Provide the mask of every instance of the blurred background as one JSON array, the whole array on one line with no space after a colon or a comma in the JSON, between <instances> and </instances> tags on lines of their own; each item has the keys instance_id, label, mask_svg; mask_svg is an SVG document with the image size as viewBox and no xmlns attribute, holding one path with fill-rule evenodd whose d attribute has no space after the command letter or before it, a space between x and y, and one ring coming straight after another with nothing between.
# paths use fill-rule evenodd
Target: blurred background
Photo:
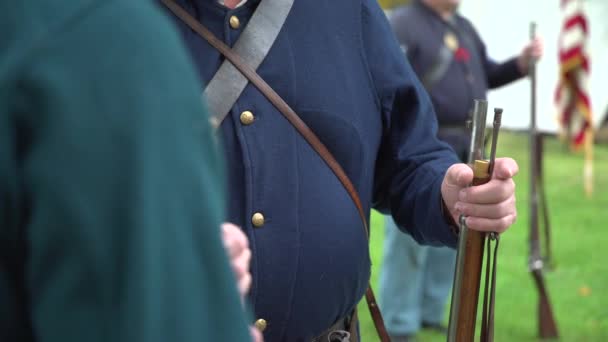
<instances>
[{"instance_id":1,"label":"blurred background","mask_svg":"<svg viewBox=\"0 0 608 342\"><path fill-rule=\"evenodd\" d=\"M537 125L543 136L542 174L549 222L550 242L542 241L543 250L551 249L552 257L542 270L559 333L559 341L608 341L608 257L601 255L608 245L608 95L604 83L608 75L608 0L581 0L580 13L586 19L587 33L564 31L566 13L560 6L561 0L462 0L459 11L473 23L484 41L491 57L501 61L518 53L529 37L530 22L537 23L537 34L544 38L545 53L537 66ZM520 166L520 174L516 177L518 220L514 226L501 240L498 262L495 335L495 341L540 341L538 308L539 292L529 270L530 242L530 135L530 80L524 80L489 92L489 106L504 108L503 125L499 138L498 155L515 157ZM572 114L570 137L565 132L569 122L561 121L565 109L556 98L564 65L559 53L565 37L571 44L580 44L591 66L577 86L587 97L587 118L583 109ZM384 220L380 214L372 213L371 247L373 267L372 285L378 289L378 275L382 259ZM364 341L378 341L368 313L367 306L362 302L359 307ZM445 334L423 332L416 335L416 341L445 341ZM409 1L379 0L387 13ZM580 122L591 121L587 130L581 129ZM583 139L575 142L577 131Z\"/></svg>"},{"instance_id":2,"label":"blurred background","mask_svg":"<svg viewBox=\"0 0 608 342\"><path fill-rule=\"evenodd\" d=\"M564 15L560 5L560 0L461 0L460 13L472 22L486 44L490 56L498 60L504 60L519 52L521 48L528 39L530 22L536 22L538 35L544 37L545 55L537 67L538 79L538 113L537 124L540 130L554 133L558 131L557 113L554 100L554 94L559 75L558 43ZM586 46L591 62L591 69L588 86L594 115L593 121L596 128L605 123L608 110L608 96L603 84L608 74L608 4L608 0L584 0L584 9L589 29ZM513 129L527 129L529 124L530 92L528 82L516 82L498 90L489 92L488 102L497 106L506 106L503 118L503 127ZM408 4L409 0L378 0L389 16L392 9Z\"/></svg>"}]
</instances>

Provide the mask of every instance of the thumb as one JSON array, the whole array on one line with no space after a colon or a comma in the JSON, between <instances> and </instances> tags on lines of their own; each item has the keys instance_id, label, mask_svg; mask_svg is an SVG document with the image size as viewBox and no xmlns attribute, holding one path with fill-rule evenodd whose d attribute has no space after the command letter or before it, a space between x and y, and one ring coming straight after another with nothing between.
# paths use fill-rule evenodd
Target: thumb
<instances>
[{"instance_id":1,"label":"thumb","mask_svg":"<svg viewBox=\"0 0 608 342\"><path fill-rule=\"evenodd\" d=\"M465 187L471 183L473 179L473 172L471 168L467 165L462 163L452 165L448 170L445 177L446 181L446 185L451 186L459 187L461 188Z\"/></svg>"}]
</instances>

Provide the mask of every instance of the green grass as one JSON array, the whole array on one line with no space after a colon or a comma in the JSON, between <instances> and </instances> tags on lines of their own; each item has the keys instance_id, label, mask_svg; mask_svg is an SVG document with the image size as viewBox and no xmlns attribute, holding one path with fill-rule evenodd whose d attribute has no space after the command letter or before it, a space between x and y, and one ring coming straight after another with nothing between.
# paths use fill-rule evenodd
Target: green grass
<instances>
[{"instance_id":1,"label":"green grass","mask_svg":"<svg viewBox=\"0 0 608 342\"><path fill-rule=\"evenodd\" d=\"M582 181L583 154L568 152L556 138L545 138L544 177L552 231L552 245L555 269L545 274L552 306L558 325L561 341L608 341L608 256L603 255L608 249L608 146L596 146L594 165L594 195L589 199L584 193ZM495 327L495 340L499 342L506 341L537 341L537 291L527 268L529 221L528 212L529 152L527 134L502 131L499 141L498 155L516 158L520 166L520 173L516 176L518 219L515 224L501 239L498 262ZM377 292L378 273L382 261L383 219L379 214L373 212L371 220L372 283ZM359 306L363 342L378 341L364 299ZM445 341L445 336L424 332L417 335L417 341Z\"/></svg>"}]
</instances>

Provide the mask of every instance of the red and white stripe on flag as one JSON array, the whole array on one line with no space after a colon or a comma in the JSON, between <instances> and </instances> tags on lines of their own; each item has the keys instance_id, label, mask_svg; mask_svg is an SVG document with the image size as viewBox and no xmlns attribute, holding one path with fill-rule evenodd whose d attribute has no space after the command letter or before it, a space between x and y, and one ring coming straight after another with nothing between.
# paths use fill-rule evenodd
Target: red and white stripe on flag
<instances>
[{"instance_id":1,"label":"red and white stripe on flag","mask_svg":"<svg viewBox=\"0 0 608 342\"><path fill-rule=\"evenodd\" d=\"M558 43L559 55L559 68L560 72L558 84L555 94L559 125L563 132L568 131L574 147L580 147L585 141L585 135L589 133L592 121L591 106L587 85L590 69L590 62L586 47L587 38L589 33L588 22L583 9L583 0L561 0L561 8L563 15L563 21Z\"/></svg>"}]
</instances>

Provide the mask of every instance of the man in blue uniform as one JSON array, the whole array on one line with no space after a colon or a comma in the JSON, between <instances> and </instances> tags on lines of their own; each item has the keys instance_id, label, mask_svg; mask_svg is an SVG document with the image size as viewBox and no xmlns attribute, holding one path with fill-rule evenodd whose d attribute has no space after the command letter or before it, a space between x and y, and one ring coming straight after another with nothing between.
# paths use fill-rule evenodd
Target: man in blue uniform
<instances>
[{"instance_id":1,"label":"man in blue uniform","mask_svg":"<svg viewBox=\"0 0 608 342\"><path fill-rule=\"evenodd\" d=\"M416 240L426 244L455 246L458 237L451 226L460 213L468 216L467 223L474 229L504 231L516 217L512 176L517 172L517 164L511 159L498 159L494 181L474 189L464 189L473 176L470 167L460 163L450 147L436 139L436 121L430 100L403 56L383 12L374 0L307 1L294 1L272 47L256 70L300 116L332 152L356 188L367 216L372 207L391 214ZM252 266L253 284L250 296L258 329L263 330L266 341L326 341L331 329L342 329L368 286L370 267L366 233L355 205L344 187L315 151L255 86L248 84L229 107L225 119L216 122L227 161L227 178L229 182L228 220L242 227L248 235L253 253ZM263 5L283 5L289 0L178 0L178 4L228 46L238 46L244 37L254 37L253 42L265 41L247 33ZM224 60L220 53L177 17L176 22L198 68L199 75L206 84L212 83ZM259 17L274 19L275 11ZM244 60L254 58L243 53ZM483 202L488 210L479 210Z\"/></svg>"},{"instance_id":2,"label":"man in blue uniform","mask_svg":"<svg viewBox=\"0 0 608 342\"><path fill-rule=\"evenodd\" d=\"M488 88L496 88L523 77L527 72L531 58L539 58L542 51L541 41L537 40L524 47L521 55L501 63L495 63L487 55L485 46L470 22L455 12L461 0L415 0L410 5L397 8L391 13L390 22L399 42L414 70L430 95L437 115L439 126L438 137L452 146L462 161L466 163L470 134L464 125L475 99L484 99ZM447 300L453 281L455 251L449 248L422 246L409 236L400 233L393 218L387 215L386 220L383 263L380 278L380 303L389 333L398 341L404 341L422 327L446 332L442 324Z\"/></svg>"}]
</instances>

